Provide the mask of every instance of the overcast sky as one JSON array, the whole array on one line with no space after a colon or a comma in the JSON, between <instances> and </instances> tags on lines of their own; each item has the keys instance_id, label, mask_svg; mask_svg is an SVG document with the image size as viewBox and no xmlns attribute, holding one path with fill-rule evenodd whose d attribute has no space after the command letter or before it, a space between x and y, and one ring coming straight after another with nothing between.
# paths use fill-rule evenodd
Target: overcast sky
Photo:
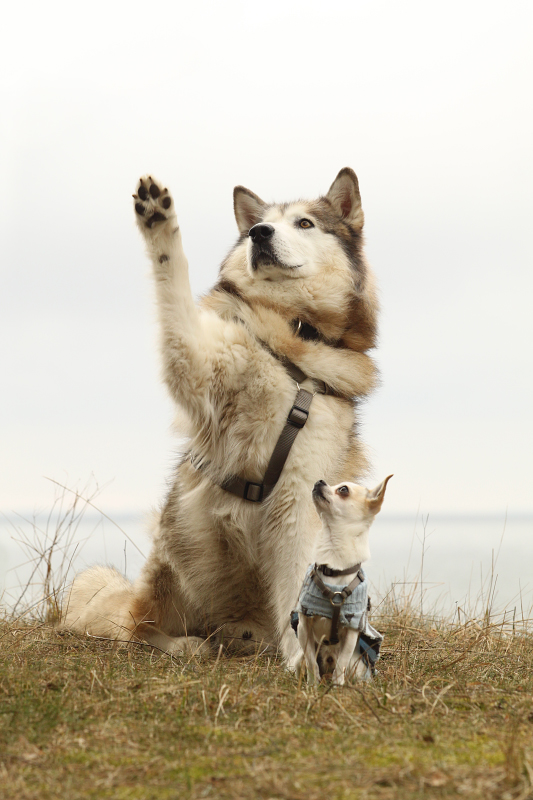
<instances>
[{"instance_id":1,"label":"overcast sky","mask_svg":"<svg viewBox=\"0 0 533 800\"><path fill-rule=\"evenodd\" d=\"M99 503L109 513L127 508L139 513L161 500L175 455L169 429L173 409L160 382L153 294L147 260L133 220L131 196L137 177L148 171L158 176L173 190L196 295L215 282L218 266L237 235L232 209L232 186L243 183L266 200L287 200L324 194L341 166L352 166L358 174L366 217L367 251L378 280L382 297L381 337L377 355L383 386L363 407L362 436L370 448L374 483L392 472L387 512L533 513L532 358L532 29L530 2L306 2L127 2L11 3L2 15L0 158L2 162L0 324L1 390L0 510L45 509L55 494L44 475L74 486L93 480L105 487Z\"/></svg>"}]
</instances>

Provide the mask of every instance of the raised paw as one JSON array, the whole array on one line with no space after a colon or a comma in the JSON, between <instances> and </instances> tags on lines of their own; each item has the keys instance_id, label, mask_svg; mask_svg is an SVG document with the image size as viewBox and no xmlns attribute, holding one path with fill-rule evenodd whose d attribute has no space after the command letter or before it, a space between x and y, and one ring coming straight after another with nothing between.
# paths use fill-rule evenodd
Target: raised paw
<instances>
[{"instance_id":1,"label":"raised paw","mask_svg":"<svg viewBox=\"0 0 533 800\"><path fill-rule=\"evenodd\" d=\"M150 176L145 176L140 179L136 194L132 195L135 201L134 206L138 221L141 226L151 229L158 227L169 219L174 215L172 198L167 188L161 188L159 184Z\"/></svg>"}]
</instances>

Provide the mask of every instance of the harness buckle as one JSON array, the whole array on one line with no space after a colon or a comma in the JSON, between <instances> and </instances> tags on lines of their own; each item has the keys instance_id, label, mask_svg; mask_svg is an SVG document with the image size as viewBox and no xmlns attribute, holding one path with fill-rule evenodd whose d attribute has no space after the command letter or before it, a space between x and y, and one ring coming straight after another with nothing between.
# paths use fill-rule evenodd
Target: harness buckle
<instances>
[{"instance_id":1,"label":"harness buckle","mask_svg":"<svg viewBox=\"0 0 533 800\"><path fill-rule=\"evenodd\" d=\"M345 599L343 593L339 591L335 592L334 592L330 598L330 603L335 607L339 607L343 605ZM336 598L340 598L341 599L336 599Z\"/></svg>"},{"instance_id":2,"label":"harness buckle","mask_svg":"<svg viewBox=\"0 0 533 800\"><path fill-rule=\"evenodd\" d=\"M244 490L243 499L253 502L261 502L263 498L263 494L264 488L263 484L259 484L247 481Z\"/></svg>"},{"instance_id":3,"label":"harness buckle","mask_svg":"<svg viewBox=\"0 0 533 800\"><path fill-rule=\"evenodd\" d=\"M295 405L291 409L287 418L287 421L294 425L294 426L298 428L302 428L306 423L310 412Z\"/></svg>"}]
</instances>

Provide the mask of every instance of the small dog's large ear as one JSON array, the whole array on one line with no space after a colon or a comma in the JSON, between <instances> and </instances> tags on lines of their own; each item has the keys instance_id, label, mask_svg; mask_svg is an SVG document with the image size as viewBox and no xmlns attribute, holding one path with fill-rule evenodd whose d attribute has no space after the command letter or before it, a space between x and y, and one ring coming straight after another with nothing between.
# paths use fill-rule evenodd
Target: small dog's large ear
<instances>
[{"instance_id":1,"label":"small dog's large ear","mask_svg":"<svg viewBox=\"0 0 533 800\"><path fill-rule=\"evenodd\" d=\"M236 186L233 193L234 205L234 211L238 227L241 234L247 234L251 227L261 220L267 205L267 204L251 191L242 186Z\"/></svg>"},{"instance_id":2,"label":"small dog's large ear","mask_svg":"<svg viewBox=\"0 0 533 800\"><path fill-rule=\"evenodd\" d=\"M366 500L367 506L371 513L375 515L380 511L384 498L386 489L388 482L393 475L390 475L370 492L369 490Z\"/></svg>"},{"instance_id":3,"label":"small dog's large ear","mask_svg":"<svg viewBox=\"0 0 533 800\"><path fill-rule=\"evenodd\" d=\"M357 176L351 168L345 166L338 174L330 188L326 197L330 202L334 209L344 220L357 229L362 229L364 222L364 214L362 208Z\"/></svg>"}]
</instances>

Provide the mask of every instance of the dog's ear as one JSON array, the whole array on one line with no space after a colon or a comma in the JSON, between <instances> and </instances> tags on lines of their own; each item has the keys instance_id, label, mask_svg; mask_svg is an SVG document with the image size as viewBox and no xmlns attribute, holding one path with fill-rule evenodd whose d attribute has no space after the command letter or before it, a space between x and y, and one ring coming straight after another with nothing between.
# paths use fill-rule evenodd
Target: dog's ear
<instances>
[{"instance_id":1,"label":"dog's ear","mask_svg":"<svg viewBox=\"0 0 533 800\"><path fill-rule=\"evenodd\" d=\"M238 227L241 234L247 234L251 227L261 220L267 205L267 204L251 191L242 186L236 186L233 193L234 205L234 211Z\"/></svg>"},{"instance_id":2,"label":"dog's ear","mask_svg":"<svg viewBox=\"0 0 533 800\"><path fill-rule=\"evenodd\" d=\"M364 222L364 214L362 208L358 180L354 171L350 167L345 167L338 174L330 188L326 196L336 212L348 223L357 229L362 229Z\"/></svg>"},{"instance_id":3,"label":"dog's ear","mask_svg":"<svg viewBox=\"0 0 533 800\"><path fill-rule=\"evenodd\" d=\"M393 475L390 475L371 491L368 492L366 500L367 507L371 513L375 515L380 511L384 498L386 489L388 482Z\"/></svg>"}]
</instances>

